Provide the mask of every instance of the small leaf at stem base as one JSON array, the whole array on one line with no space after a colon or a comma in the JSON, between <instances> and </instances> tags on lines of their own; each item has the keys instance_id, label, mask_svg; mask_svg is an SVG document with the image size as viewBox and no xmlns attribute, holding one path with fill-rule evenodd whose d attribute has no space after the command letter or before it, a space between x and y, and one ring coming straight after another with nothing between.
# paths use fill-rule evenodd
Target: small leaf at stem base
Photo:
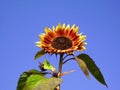
<instances>
[{"instance_id":1,"label":"small leaf at stem base","mask_svg":"<svg viewBox=\"0 0 120 90\"><path fill-rule=\"evenodd\" d=\"M47 70L50 70L54 72L56 70L47 60L43 60L45 61L41 64L43 64L43 68Z\"/></svg>"}]
</instances>

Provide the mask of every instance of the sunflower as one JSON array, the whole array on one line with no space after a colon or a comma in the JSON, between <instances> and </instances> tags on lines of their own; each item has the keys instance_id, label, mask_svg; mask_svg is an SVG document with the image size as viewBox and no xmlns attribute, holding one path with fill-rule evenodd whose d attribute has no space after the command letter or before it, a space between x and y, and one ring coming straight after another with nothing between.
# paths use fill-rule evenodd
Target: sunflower
<instances>
[{"instance_id":1,"label":"sunflower","mask_svg":"<svg viewBox=\"0 0 120 90\"><path fill-rule=\"evenodd\" d=\"M47 27L45 29L45 33L39 35L40 41L36 43L36 47L37 45L38 47L44 49L47 53L54 54L52 53L60 54L64 53L69 54L73 54L73 52L77 50L78 51L82 51L86 49L85 47L86 43L86 42L83 41L87 38L86 37L85 35L82 35L82 33L78 34L78 29L79 29L77 25L76 27L75 23L71 28L69 24L67 25L63 24L62 26L59 22L58 24L55 28L53 25L52 29L51 29Z\"/></svg>"}]
</instances>

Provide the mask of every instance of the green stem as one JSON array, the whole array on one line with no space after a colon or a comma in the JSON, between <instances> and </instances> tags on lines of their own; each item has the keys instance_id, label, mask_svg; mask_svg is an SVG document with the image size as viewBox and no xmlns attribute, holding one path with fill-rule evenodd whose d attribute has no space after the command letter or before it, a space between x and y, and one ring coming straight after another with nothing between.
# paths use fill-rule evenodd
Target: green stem
<instances>
[{"instance_id":1,"label":"green stem","mask_svg":"<svg viewBox=\"0 0 120 90\"><path fill-rule=\"evenodd\" d=\"M60 75L62 71L63 59L63 54L60 54L60 58L59 65L58 72Z\"/></svg>"},{"instance_id":2,"label":"green stem","mask_svg":"<svg viewBox=\"0 0 120 90\"><path fill-rule=\"evenodd\" d=\"M63 63L63 54L60 54L60 58L59 62L58 73L58 75L59 73L58 78L61 78L62 67ZM55 90L60 90L60 85L58 85Z\"/></svg>"}]
</instances>

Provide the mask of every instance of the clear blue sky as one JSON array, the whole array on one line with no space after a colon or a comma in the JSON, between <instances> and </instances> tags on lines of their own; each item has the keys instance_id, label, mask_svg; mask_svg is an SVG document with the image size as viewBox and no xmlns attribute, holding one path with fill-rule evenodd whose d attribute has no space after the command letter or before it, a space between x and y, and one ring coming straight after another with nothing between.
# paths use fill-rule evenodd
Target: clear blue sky
<instances>
[{"instance_id":1,"label":"clear blue sky","mask_svg":"<svg viewBox=\"0 0 120 90\"><path fill-rule=\"evenodd\" d=\"M68 63L63 67L63 71L68 71L73 69L76 70L75 72L70 74L63 77L63 82L61 86L61 90L116 90L120 89L119 83L120 84L120 47L120 1L118 0L0 0L0 63L0 90L16 90L17 81L21 73L24 71L30 70L31 68L38 69L38 62L43 60L44 57L36 61L33 60L35 53L40 49L35 46L35 42L39 40L38 37L39 34L44 32L44 27L48 26L49 28L53 25L57 25L58 22L69 24L77 24L80 28L80 32L87 35L87 39L86 41L88 44L87 49L84 53L89 54L94 60L102 72L104 76L109 88L107 88L94 79L94 77L90 74L91 79L89 80L86 78L77 65L77 63L73 61ZM55 57L46 57L56 68L58 64L58 59L57 61Z\"/></svg>"}]
</instances>

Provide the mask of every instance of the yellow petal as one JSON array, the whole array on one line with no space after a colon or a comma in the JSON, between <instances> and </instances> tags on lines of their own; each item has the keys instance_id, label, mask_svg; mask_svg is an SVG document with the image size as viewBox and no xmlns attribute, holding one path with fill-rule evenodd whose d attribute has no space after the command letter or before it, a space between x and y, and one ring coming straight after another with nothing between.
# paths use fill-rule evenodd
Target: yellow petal
<instances>
[{"instance_id":1,"label":"yellow petal","mask_svg":"<svg viewBox=\"0 0 120 90\"><path fill-rule=\"evenodd\" d=\"M86 50L86 49L83 45L81 48L81 51Z\"/></svg>"},{"instance_id":2,"label":"yellow petal","mask_svg":"<svg viewBox=\"0 0 120 90\"><path fill-rule=\"evenodd\" d=\"M75 29L76 25L74 24L71 28L71 29Z\"/></svg>"},{"instance_id":3,"label":"yellow petal","mask_svg":"<svg viewBox=\"0 0 120 90\"><path fill-rule=\"evenodd\" d=\"M78 32L79 28L80 27L75 27L74 30L76 32Z\"/></svg>"},{"instance_id":4,"label":"yellow petal","mask_svg":"<svg viewBox=\"0 0 120 90\"><path fill-rule=\"evenodd\" d=\"M66 28L66 29L70 29L70 24L68 24Z\"/></svg>"},{"instance_id":5,"label":"yellow petal","mask_svg":"<svg viewBox=\"0 0 120 90\"><path fill-rule=\"evenodd\" d=\"M86 41L85 43L84 41L84 45L87 45Z\"/></svg>"},{"instance_id":6,"label":"yellow petal","mask_svg":"<svg viewBox=\"0 0 120 90\"><path fill-rule=\"evenodd\" d=\"M56 27L52 26L52 30L55 30L55 28Z\"/></svg>"},{"instance_id":7,"label":"yellow petal","mask_svg":"<svg viewBox=\"0 0 120 90\"><path fill-rule=\"evenodd\" d=\"M81 37L82 36L82 32L79 34L77 34Z\"/></svg>"},{"instance_id":8,"label":"yellow petal","mask_svg":"<svg viewBox=\"0 0 120 90\"><path fill-rule=\"evenodd\" d=\"M41 42L36 42L36 46L41 48L42 46Z\"/></svg>"},{"instance_id":9,"label":"yellow petal","mask_svg":"<svg viewBox=\"0 0 120 90\"><path fill-rule=\"evenodd\" d=\"M45 34L42 34L40 35L39 36L39 37L42 42L43 38L44 40Z\"/></svg>"},{"instance_id":10,"label":"yellow petal","mask_svg":"<svg viewBox=\"0 0 120 90\"><path fill-rule=\"evenodd\" d=\"M86 39L86 35L82 35L81 38L81 40L85 40Z\"/></svg>"},{"instance_id":11,"label":"yellow petal","mask_svg":"<svg viewBox=\"0 0 120 90\"><path fill-rule=\"evenodd\" d=\"M47 35L50 31L51 33L51 29L47 27L44 29L46 33Z\"/></svg>"},{"instance_id":12,"label":"yellow petal","mask_svg":"<svg viewBox=\"0 0 120 90\"><path fill-rule=\"evenodd\" d=\"M57 27L56 25L56 31L58 29L62 29L62 26L59 22Z\"/></svg>"},{"instance_id":13,"label":"yellow petal","mask_svg":"<svg viewBox=\"0 0 120 90\"><path fill-rule=\"evenodd\" d=\"M39 45L40 43L41 42L36 42L36 45Z\"/></svg>"},{"instance_id":14,"label":"yellow petal","mask_svg":"<svg viewBox=\"0 0 120 90\"><path fill-rule=\"evenodd\" d=\"M64 23L62 27L65 28L66 26Z\"/></svg>"}]
</instances>

